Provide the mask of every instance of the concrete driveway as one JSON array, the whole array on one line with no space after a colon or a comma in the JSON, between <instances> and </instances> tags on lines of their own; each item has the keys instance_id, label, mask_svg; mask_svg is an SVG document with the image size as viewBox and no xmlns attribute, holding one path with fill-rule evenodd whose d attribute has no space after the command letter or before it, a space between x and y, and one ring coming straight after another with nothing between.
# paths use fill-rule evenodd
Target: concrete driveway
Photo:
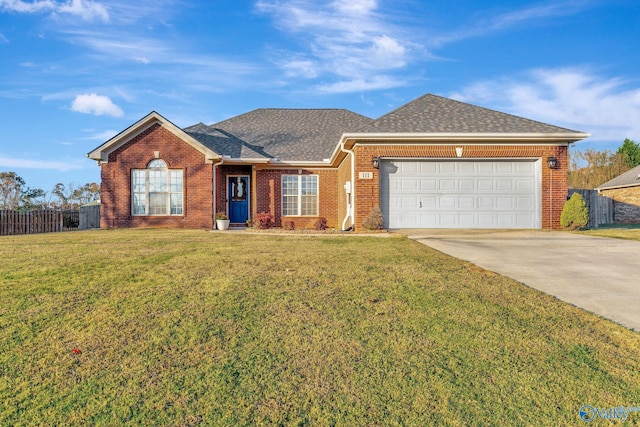
<instances>
[{"instance_id":1,"label":"concrete driveway","mask_svg":"<svg viewBox=\"0 0 640 427\"><path fill-rule=\"evenodd\" d=\"M437 250L514 279L534 288L640 332L640 242L587 236L554 231L530 230L429 230L407 229L400 232Z\"/></svg>"}]
</instances>

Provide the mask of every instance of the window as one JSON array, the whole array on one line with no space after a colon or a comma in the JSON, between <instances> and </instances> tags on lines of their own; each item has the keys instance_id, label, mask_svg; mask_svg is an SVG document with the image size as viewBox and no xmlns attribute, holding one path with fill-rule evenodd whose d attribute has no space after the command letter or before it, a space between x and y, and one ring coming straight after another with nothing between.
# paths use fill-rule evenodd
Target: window
<instances>
[{"instance_id":1,"label":"window","mask_svg":"<svg viewBox=\"0 0 640 427\"><path fill-rule=\"evenodd\" d=\"M165 162L159 159L155 159L148 163L148 169L140 169L132 171L132 215L153 215L157 216L168 215L182 215L183 211L183 170L169 170Z\"/></svg>"},{"instance_id":2,"label":"window","mask_svg":"<svg viewBox=\"0 0 640 427\"><path fill-rule=\"evenodd\" d=\"M283 216L318 216L318 175L283 175L282 180L282 212Z\"/></svg>"}]
</instances>

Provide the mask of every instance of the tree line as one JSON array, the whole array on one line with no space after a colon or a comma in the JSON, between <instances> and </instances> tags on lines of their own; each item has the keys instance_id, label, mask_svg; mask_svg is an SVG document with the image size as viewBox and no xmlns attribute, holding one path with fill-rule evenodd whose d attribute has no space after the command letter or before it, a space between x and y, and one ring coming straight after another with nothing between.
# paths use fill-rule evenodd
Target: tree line
<instances>
[{"instance_id":1,"label":"tree line","mask_svg":"<svg viewBox=\"0 0 640 427\"><path fill-rule=\"evenodd\" d=\"M78 209L81 206L94 201L100 200L100 186L96 183L87 183L81 186L77 186L72 183L65 185L59 182L48 192L38 188L34 188L27 186L25 180L16 173L10 171L8 172L0 172L0 210L14 210L23 211L49 209L62 210Z\"/></svg>"},{"instance_id":2,"label":"tree line","mask_svg":"<svg viewBox=\"0 0 640 427\"><path fill-rule=\"evenodd\" d=\"M608 150L601 151L590 149L572 152L570 155L568 179L569 188L582 189L594 189L621 174L639 165L640 165L640 145L632 140L627 138L623 143L615 152Z\"/></svg>"}]
</instances>

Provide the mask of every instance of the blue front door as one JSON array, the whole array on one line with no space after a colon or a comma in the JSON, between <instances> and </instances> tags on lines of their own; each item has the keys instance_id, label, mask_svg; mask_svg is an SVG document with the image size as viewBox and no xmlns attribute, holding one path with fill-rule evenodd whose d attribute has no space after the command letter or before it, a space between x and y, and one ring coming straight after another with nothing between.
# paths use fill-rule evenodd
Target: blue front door
<instances>
[{"instance_id":1,"label":"blue front door","mask_svg":"<svg viewBox=\"0 0 640 427\"><path fill-rule=\"evenodd\" d=\"M233 176L228 178L228 188L229 214L230 223L245 223L249 217L249 176Z\"/></svg>"}]
</instances>

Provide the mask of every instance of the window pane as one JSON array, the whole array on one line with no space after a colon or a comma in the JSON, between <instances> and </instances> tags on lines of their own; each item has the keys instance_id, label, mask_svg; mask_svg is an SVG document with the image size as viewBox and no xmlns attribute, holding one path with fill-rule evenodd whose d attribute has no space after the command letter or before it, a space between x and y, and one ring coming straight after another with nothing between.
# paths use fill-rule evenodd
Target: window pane
<instances>
[{"instance_id":1,"label":"window pane","mask_svg":"<svg viewBox=\"0 0 640 427\"><path fill-rule=\"evenodd\" d=\"M283 198L283 216L298 216L298 200L297 196L288 196L284 195Z\"/></svg>"},{"instance_id":2,"label":"window pane","mask_svg":"<svg viewBox=\"0 0 640 427\"><path fill-rule=\"evenodd\" d=\"M284 176L282 182L282 191L283 195L298 195L298 176Z\"/></svg>"},{"instance_id":3,"label":"window pane","mask_svg":"<svg viewBox=\"0 0 640 427\"><path fill-rule=\"evenodd\" d=\"M133 197L133 205L132 209L133 211L133 215L143 215L145 214L146 196L143 192L143 194L134 194Z\"/></svg>"},{"instance_id":4,"label":"window pane","mask_svg":"<svg viewBox=\"0 0 640 427\"><path fill-rule=\"evenodd\" d=\"M313 216L317 215L317 197L314 195L310 196L302 196L301 203L301 215L308 215Z\"/></svg>"},{"instance_id":5,"label":"window pane","mask_svg":"<svg viewBox=\"0 0 640 427\"><path fill-rule=\"evenodd\" d=\"M315 176L301 176L302 186L302 195L317 195L317 178L319 177Z\"/></svg>"},{"instance_id":6,"label":"window pane","mask_svg":"<svg viewBox=\"0 0 640 427\"><path fill-rule=\"evenodd\" d=\"M153 160L148 163L148 167L149 169L154 168L161 168L166 169L167 167L166 163L162 160L160 159L157 159Z\"/></svg>"},{"instance_id":7,"label":"window pane","mask_svg":"<svg viewBox=\"0 0 640 427\"><path fill-rule=\"evenodd\" d=\"M181 215L182 213L183 206L182 205L183 201L182 200L182 193L177 193L175 194L171 194L170 198L171 210L170 214L175 215Z\"/></svg>"},{"instance_id":8,"label":"window pane","mask_svg":"<svg viewBox=\"0 0 640 427\"><path fill-rule=\"evenodd\" d=\"M173 170L171 171L170 172L170 192L174 193L178 192L182 193L183 186L182 171L180 170Z\"/></svg>"},{"instance_id":9,"label":"window pane","mask_svg":"<svg viewBox=\"0 0 640 427\"><path fill-rule=\"evenodd\" d=\"M135 193L144 193L146 190L146 170L134 170L132 177L132 191Z\"/></svg>"},{"instance_id":10,"label":"window pane","mask_svg":"<svg viewBox=\"0 0 640 427\"><path fill-rule=\"evenodd\" d=\"M167 193L149 193L149 215L167 215Z\"/></svg>"},{"instance_id":11,"label":"window pane","mask_svg":"<svg viewBox=\"0 0 640 427\"><path fill-rule=\"evenodd\" d=\"M149 192L167 192L167 171L157 171L151 170L147 173L149 173Z\"/></svg>"}]
</instances>

